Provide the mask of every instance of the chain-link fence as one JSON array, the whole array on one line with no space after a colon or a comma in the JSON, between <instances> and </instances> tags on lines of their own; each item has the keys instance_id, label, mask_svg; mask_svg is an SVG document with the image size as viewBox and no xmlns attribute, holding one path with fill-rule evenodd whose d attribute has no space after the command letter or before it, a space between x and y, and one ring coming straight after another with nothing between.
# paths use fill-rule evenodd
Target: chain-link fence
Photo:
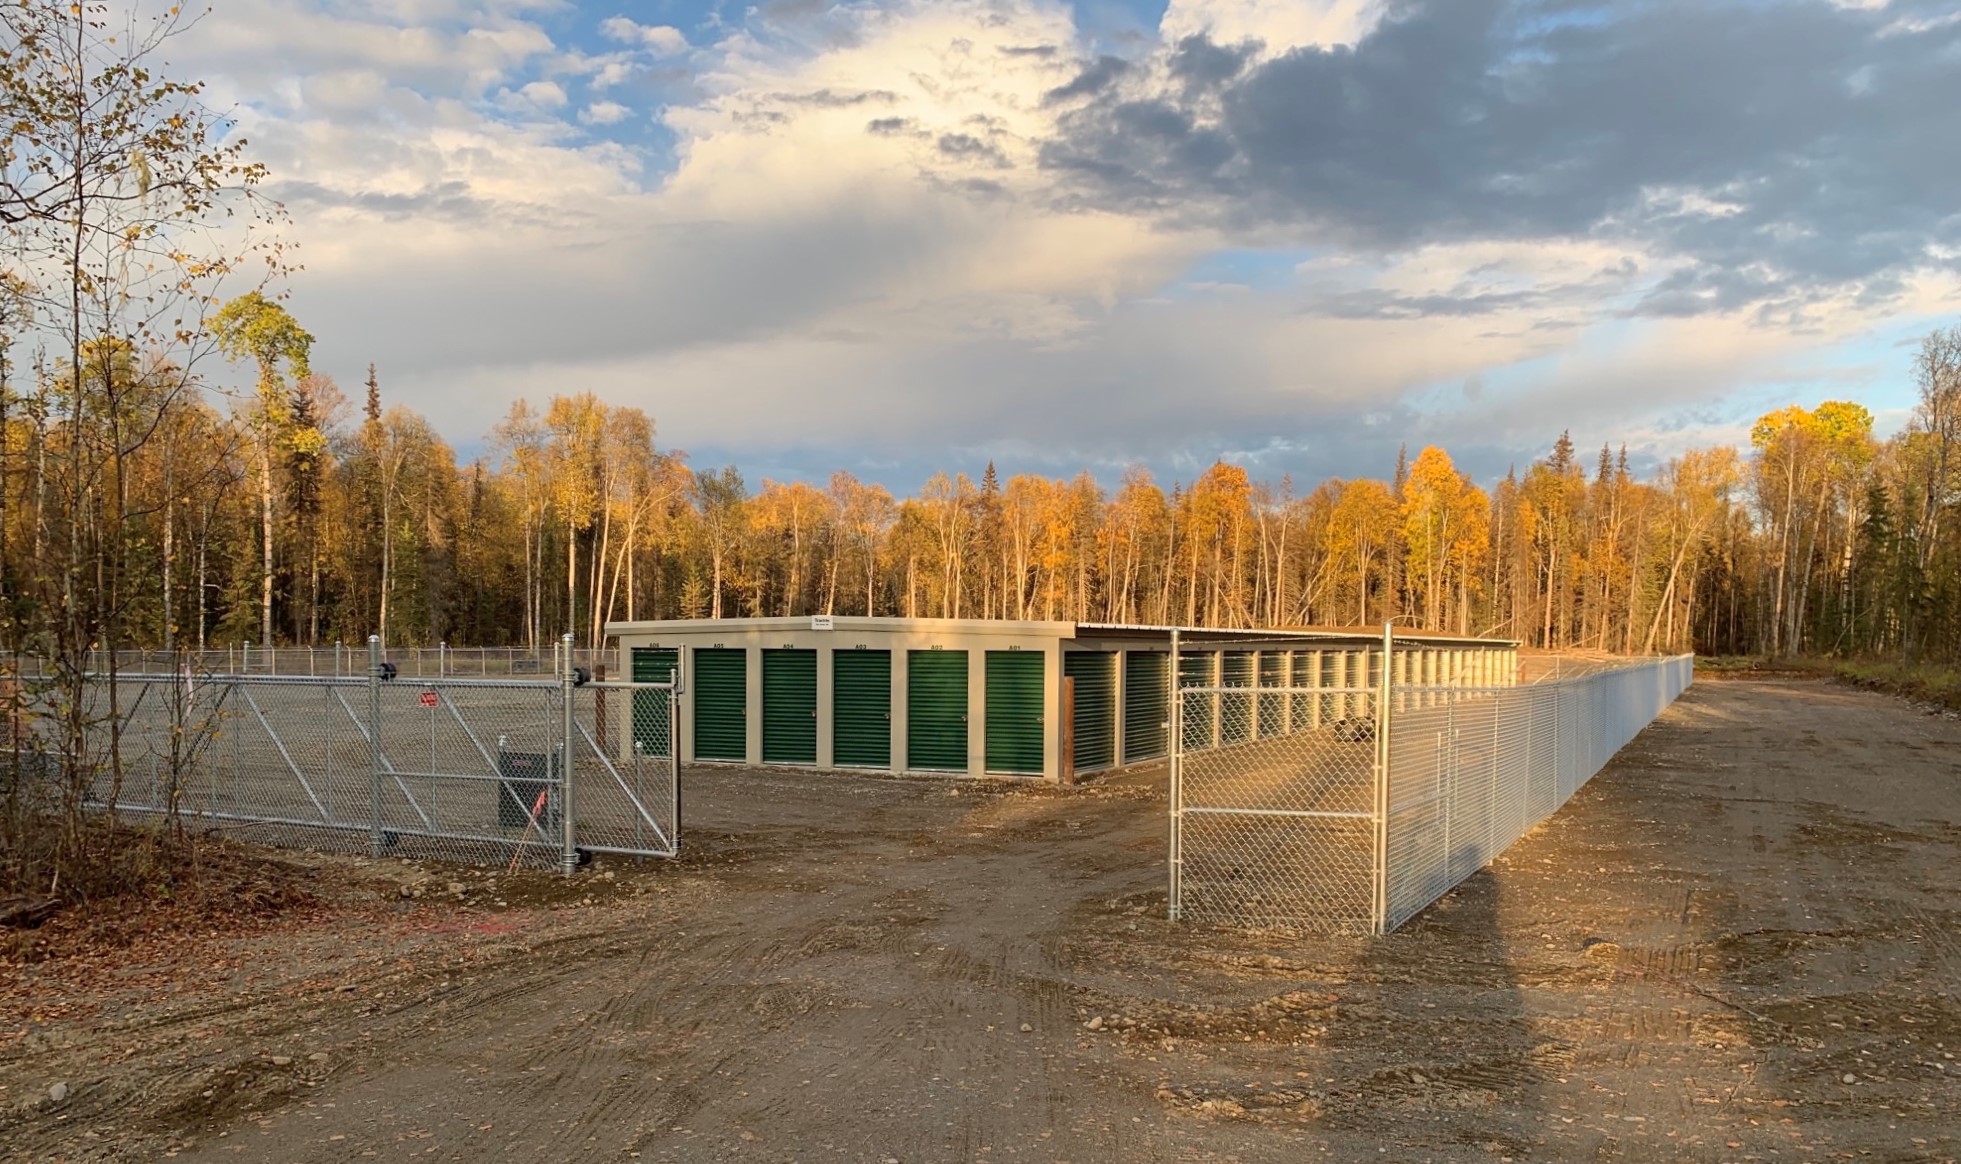
<instances>
[{"instance_id":1,"label":"chain-link fence","mask_svg":"<svg viewBox=\"0 0 1961 1164\"><path fill-rule=\"evenodd\" d=\"M1387 750L1386 843L1383 928L1394 929L1481 868L1536 824L1552 815L1687 688L1692 680L1693 658L1684 656L1589 672L1578 677L1500 689L1417 690L1408 710L1392 710Z\"/></svg>"},{"instance_id":2,"label":"chain-link fence","mask_svg":"<svg viewBox=\"0 0 1961 1164\"><path fill-rule=\"evenodd\" d=\"M1400 666L1369 668L1372 686L1300 688L1186 687L1178 693L1172 765L1171 916L1273 928L1386 932L1400 926L1554 812L1691 683L1693 659L1684 656L1631 664L1525 687L1399 686Z\"/></svg>"},{"instance_id":3,"label":"chain-link fence","mask_svg":"<svg viewBox=\"0 0 1961 1164\"><path fill-rule=\"evenodd\" d=\"M357 678L366 674L368 659L366 643L338 643L316 646L267 646L246 641L200 650L119 650L113 653L117 672L149 674L175 672L187 664L197 671L217 674ZM595 672L618 656L616 651L604 648L567 647L555 641L539 647L454 647L447 644L387 648L387 656L403 678L502 677L550 679L562 673L567 663ZM46 673L44 661L27 655L12 656L12 673L30 677ZM109 651L90 651L87 661L89 671L103 674L109 670Z\"/></svg>"},{"instance_id":4,"label":"chain-link fence","mask_svg":"<svg viewBox=\"0 0 1961 1164\"><path fill-rule=\"evenodd\" d=\"M189 826L270 844L509 865L576 867L583 853L598 851L669 857L678 852L679 788L671 737L674 691L670 684L592 683L571 674L537 681L388 677L379 665L360 679L214 675L195 670L92 678L82 685L80 709L62 707L56 691L46 688L22 738L50 772L73 765L82 773L90 803L120 812L174 816Z\"/></svg>"}]
</instances>

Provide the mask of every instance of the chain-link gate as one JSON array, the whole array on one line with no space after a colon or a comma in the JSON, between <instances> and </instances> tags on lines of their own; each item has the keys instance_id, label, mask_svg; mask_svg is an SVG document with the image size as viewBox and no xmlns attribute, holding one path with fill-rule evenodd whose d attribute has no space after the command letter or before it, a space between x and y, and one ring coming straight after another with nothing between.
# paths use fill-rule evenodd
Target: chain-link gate
<instances>
[{"instance_id":1,"label":"chain-link gate","mask_svg":"<svg viewBox=\"0 0 1961 1164\"><path fill-rule=\"evenodd\" d=\"M672 684L600 682L573 688L572 743L573 803L576 823L574 846L580 851L669 856L678 853L680 793L673 734L676 691Z\"/></svg>"},{"instance_id":2,"label":"chain-link gate","mask_svg":"<svg viewBox=\"0 0 1961 1164\"><path fill-rule=\"evenodd\" d=\"M1551 683L1499 687L1398 684L1409 670L1396 652L1372 654L1354 686L1282 687L1210 684L1207 668L1192 668L1173 705L1169 904L1171 916L1261 928L1385 933L1396 928L1476 871L1563 804L1691 683L1691 656L1643 662Z\"/></svg>"},{"instance_id":3,"label":"chain-link gate","mask_svg":"<svg viewBox=\"0 0 1961 1164\"><path fill-rule=\"evenodd\" d=\"M680 797L673 737L675 690L671 684L589 682L575 670L549 681L392 678L378 657L362 679L137 673L89 680L82 688L80 755L58 759L82 765L91 803L117 811L174 816L188 825L269 844L572 870L590 852L672 857L678 852ZM43 724L63 718L52 704L40 709Z\"/></svg>"},{"instance_id":4,"label":"chain-link gate","mask_svg":"<svg viewBox=\"0 0 1961 1164\"><path fill-rule=\"evenodd\" d=\"M1365 688L1302 688L1185 687L1175 709L1180 747L1173 765L1172 916L1258 927L1365 928L1373 910L1375 847L1375 692Z\"/></svg>"}]
</instances>

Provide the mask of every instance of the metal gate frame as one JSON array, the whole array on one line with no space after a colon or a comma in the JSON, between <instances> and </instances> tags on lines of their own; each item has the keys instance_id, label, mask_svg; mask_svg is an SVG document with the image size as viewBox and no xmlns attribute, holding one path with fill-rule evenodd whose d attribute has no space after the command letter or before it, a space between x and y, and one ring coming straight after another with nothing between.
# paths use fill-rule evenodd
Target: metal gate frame
<instances>
[{"instance_id":1,"label":"metal gate frame","mask_svg":"<svg viewBox=\"0 0 1961 1164\"><path fill-rule=\"evenodd\" d=\"M265 841L387 854L405 837L439 859L545 861L569 875L593 852L673 858L680 845L680 768L671 732L677 722L679 683L593 682L584 668L573 667L570 634L562 639L561 674L545 680L428 679L399 681L371 635L366 678L127 673L115 677L128 702L90 722L86 755L97 756L90 801L101 810L179 817L192 826L259 827ZM641 709L665 707L666 754L642 746ZM429 727L404 719L400 698L417 693ZM522 726L516 752L506 748L505 733ZM92 699L109 686L91 683Z\"/></svg>"},{"instance_id":2,"label":"metal gate frame","mask_svg":"<svg viewBox=\"0 0 1961 1164\"><path fill-rule=\"evenodd\" d=\"M1287 870L1312 874L1317 883L1341 882L1341 888L1323 893L1321 904L1338 897L1347 908L1320 911L1347 927L1364 920L1372 934L1380 931L1385 840L1382 809L1387 667L1377 687L1315 686L1256 687L1226 686L1222 667L1213 684L1171 687L1169 916L1173 921L1193 917L1264 927L1293 925L1287 904L1274 902L1269 891ZM1193 828L1200 830L1199 863L1218 875L1221 864L1244 891L1239 901L1211 895L1211 882L1195 896L1187 888L1188 843ZM1281 698L1283 724L1292 720L1304 700L1328 701L1305 729L1262 738L1257 729L1264 697ZM1186 704L1193 699L1209 714L1215 726L1210 747L1190 748L1185 731ZM1218 760L1246 759L1238 780L1220 778ZM1172 632L1170 684L1178 684L1180 635ZM1192 755L1203 754L1202 792L1193 795ZM1372 740L1365 759L1346 747L1327 747L1333 741L1356 745ZM1308 902L1311 893L1303 885L1294 889L1294 906ZM1345 710L1374 703L1367 716L1347 716ZM1339 844L1315 845L1315 836L1340 838Z\"/></svg>"}]
</instances>

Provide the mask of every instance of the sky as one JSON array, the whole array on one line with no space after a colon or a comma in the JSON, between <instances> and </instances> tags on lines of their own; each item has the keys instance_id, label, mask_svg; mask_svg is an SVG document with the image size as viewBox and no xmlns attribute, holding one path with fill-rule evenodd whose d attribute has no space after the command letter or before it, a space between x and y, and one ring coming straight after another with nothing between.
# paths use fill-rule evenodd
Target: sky
<instances>
[{"instance_id":1,"label":"sky","mask_svg":"<svg viewBox=\"0 0 1961 1164\"><path fill-rule=\"evenodd\" d=\"M513 400L589 390L652 415L660 445L761 478L823 480L840 468L908 493L935 470L1093 474L1110 486L1130 464L1185 481L1223 457L1268 480L1388 474L1399 445L1441 444L1483 481L1543 454L1563 429L1584 449L1623 444L1643 467L1691 446L1744 440L1753 417L1786 403L1857 399L1890 431L1911 411L1911 349L1925 331L1961 321L1961 11L1949 0L768 0L219 0L174 50L267 164L300 251L288 305L317 339L314 362L353 395L374 362L386 399L418 409L469 456Z\"/></svg>"}]
</instances>

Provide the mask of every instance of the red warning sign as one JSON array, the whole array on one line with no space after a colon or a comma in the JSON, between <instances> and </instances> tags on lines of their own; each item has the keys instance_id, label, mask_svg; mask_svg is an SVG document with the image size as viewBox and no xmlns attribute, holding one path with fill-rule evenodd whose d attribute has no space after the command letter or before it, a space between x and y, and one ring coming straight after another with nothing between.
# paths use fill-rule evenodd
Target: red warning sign
<instances>
[{"instance_id":1,"label":"red warning sign","mask_svg":"<svg viewBox=\"0 0 1961 1164\"><path fill-rule=\"evenodd\" d=\"M438 706L439 702L439 697L437 693L433 691L424 691L420 693L420 702L423 707L434 708Z\"/></svg>"}]
</instances>

